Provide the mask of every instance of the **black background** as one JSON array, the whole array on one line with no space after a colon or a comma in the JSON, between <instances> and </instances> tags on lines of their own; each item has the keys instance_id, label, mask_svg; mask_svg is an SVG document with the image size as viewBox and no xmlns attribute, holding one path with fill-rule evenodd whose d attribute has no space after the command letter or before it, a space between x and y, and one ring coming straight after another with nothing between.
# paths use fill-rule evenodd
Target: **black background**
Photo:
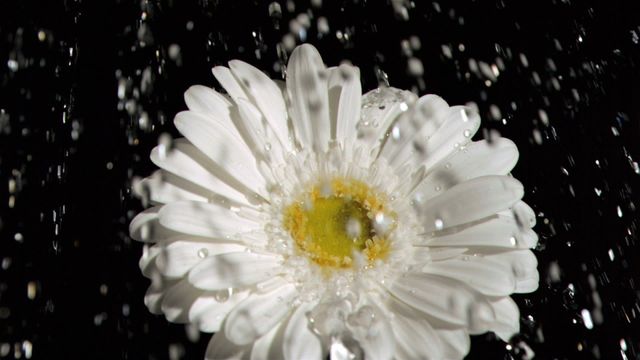
<instances>
[{"instance_id":1,"label":"black background","mask_svg":"<svg viewBox=\"0 0 640 360\"><path fill-rule=\"evenodd\" d=\"M517 142L522 156L513 174L526 185L526 200L538 214L540 289L535 293L515 297L521 309L522 332L507 346L490 334L474 337L469 359L524 358L529 350L539 359L640 359L640 253L637 206L640 202L640 66L640 5L637 1L503 0L394 2L368 0L330 1L278 1L280 13L268 1L160 0L138 1L99 0L53 1L20 0L0 3L0 359L201 359L210 335L190 332L148 312L142 301L148 283L136 266L143 247L127 236L127 223L143 206L128 191L133 179L153 170L147 155L162 133L176 134L170 119L185 107L181 95L192 84L216 85L209 68L235 58L246 60L280 79L287 52L277 50L292 21L305 13L311 21L305 39L317 46L329 66L346 59L361 67L363 90L374 89L386 74L392 86L441 95L451 104L476 102L484 120L478 139L493 130ZM411 56L423 63L424 75L406 71ZM323 16L329 24L329 33L317 32L317 20ZM492 80L491 64L501 73ZM405 7L408 18L395 10ZM593 327L583 316L591 313Z\"/></svg>"}]
</instances>

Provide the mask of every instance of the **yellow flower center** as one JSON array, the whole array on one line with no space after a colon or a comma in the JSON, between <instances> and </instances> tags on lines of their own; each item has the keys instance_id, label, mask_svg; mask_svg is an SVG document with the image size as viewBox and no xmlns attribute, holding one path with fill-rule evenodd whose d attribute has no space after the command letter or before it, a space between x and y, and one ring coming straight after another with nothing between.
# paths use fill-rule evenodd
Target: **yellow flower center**
<instances>
[{"instance_id":1,"label":"yellow flower center","mask_svg":"<svg viewBox=\"0 0 640 360\"><path fill-rule=\"evenodd\" d=\"M284 211L284 226L290 233L300 251L320 266L346 268L352 266L354 252L362 253L369 262L386 258L390 249L388 235L395 226L396 214L386 208L386 196L375 191L362 182L353 179L336 178L313 186L299 200L286 207Z\"/></svg>"}]
</instances>

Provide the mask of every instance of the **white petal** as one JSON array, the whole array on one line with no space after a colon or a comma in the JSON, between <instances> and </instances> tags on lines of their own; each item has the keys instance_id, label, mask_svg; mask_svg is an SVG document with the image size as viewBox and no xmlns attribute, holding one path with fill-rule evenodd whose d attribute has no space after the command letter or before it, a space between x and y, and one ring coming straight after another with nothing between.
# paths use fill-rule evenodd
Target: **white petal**
<instances>
[{"instance_id":1,"label":"white petal","mask_svg":"<svg viewBox=\"0 0 640 360\"><path fill-rule=\"evenodd\" d=\"M406 91L390 87L380 87L366 93L362 97L361 121L357 125L357 143L363 145L369 150L381 144L381 141L386 141L388 133L390 135L390 127L398 117L414 104L417 98L413 93Z\"/></svg>"},{"instance_id":2,"label":"white petal","mask_svg":"<svg viewBox=\"0 0 640 360\"><path fill-rule=\"evenodd\" d=\"M139 261L139 267L141 271L145 277L150 278L155 274L159 272L155 263L155 259L160 252L161 251L161 247L157 245L148 246L146 243L143 248L143 252L141 257Z\"/></svg>"},{"instance_id":3,"label":"white petal","mask_svg":"<svg viewBox=\"0 0 640 360\"><path fill-rule=\"evenodd\" d=\"M522 201L519 201L510 209L499 212L499 214L508 217L514 218L521 228L533 228L536 224L536 215L532 208L529 205Z\"/></svg>"},{"instance_id":4,"label":"white petal","mask_svg":"<svg viewBox=\"0 0 640 360\"><path fill-rule=\"evenodd\" d=\"M467 355L470 349L470 341L468 333L463 330L454 330L440 329L437 331L443 346L444 354L443 358L449 360L461 360Z\"/></svg>"},{"instance_id":5,"label":"white petal","mask_svg":"<svg viewBox=\"0 0 640 360\"><path fill-rule=\"evenodd\" d=\"M495 254L485 255L485 257L502 265L506 271L510 272L515 276L516 284L515 293L529 293L537 290L539 282L539 274L537 268L537 257L529 250L514 250Z\"/></svg>"},{"instance_id":6,"label":"white petal","mask_svg":"<svg viewBox=\"0 0 640 360\"><path fill-rule=\"evenodd\" d=\"M180 234L161 225L159 221L159 212L162 207L161 206L157 206L145 210L134 217L129 226L129 232L131 237L135 240L145 242L157 242L162 241L178 234Z\"/></svg>"},{"instance_id":7,"label":"white petal","mask_svg":"<svg viewBox=\"0 0 640 360\"><path fill-rule=\"evenodd\" d=\"M180 323L186 323L189 319L188 315L191 307L198 298L203 295L203 291L192 286L186 279L179 280L179 282L167 289L161 302L161 309L168 321Z\"/></svg>"},{"instance_id":8,"label":"white petal","mask_svg":"<svg viewBox=\"0 0 640 360\"><path fill-rule=\"evenodd\" d=\"M187 90L184 95L185 102L190 110L207 116L211 122L215 123L219 127L223 127L234 133L234 137L241 139L241 137L235 126L230 114L232 105L230 101L221 94L211 88L199 85L194 85Z\"/></svg>"},{"instance_id":9,"label":"white petal","mask_svg":"<svg viewBox=\"0 0 640 360\"><path fill-rule=\"evenodd\" d=\"M287 111L284 100L278 86L267 76L263 72L249 64L238 60L233 60L228 63L232 72L244 87L247 94L250 94L253 100L260 110L273 130L274 130L281 144L290 149L289 134L287 123Z\"/></svg>"},{"instance_id":10,"label":"white petal","mask_svg":"<svg viewBox=\"0 0 640 360\"><path fill-rule=\"evenodd\" d=\"M425 199L429 199L464 181L474 178L487 175L504 175L508 174L516 163L518 158L518 151L516 146L509 139L501 138L491 143L484 140L472 143L462 150L457 151L434 167L429 172L415 191L420 192Z\"/></svg>"},{"instance_id":11,"label":"white petal","mask_svg":"<svg viewBox=\"0 0 640 360\"><path fill-rule=\"evenodd\" d=\"M452 247L441 247L443 248L433 247L430 246L421 248L419 247L414 250L413 259L416 263L425 263L432 262L441 261L457 257L467 252L468 248Z\"/></svg>"},{"instance_id":12,"label":"white petal","mask_svg":"<svg viewBox=\"0 0 640 360\"><path fill-rule=\"evenodd\" d=\"M355 322L346 321L353 336L364 351L366 360L390 360L394 357L395 351L395 340L390 322L388 316L382 312L382 310L370 302L368 304L361 307L356 314L358 318ZM363 324L358 322L364 321Z\"/></svg>"},{"instance_id":13,"label":"white petal","mask_svg":"<svg viewBox=\"0 0 640 360\"><path fill-rule=\"evenodd\" d=\"M415 104L402 114L389 130L387 139L380 153L380 155L388 159L390 163L394 163L398 159L397 165L405 161L407 157L412 155L414 151L414 144L422 144L423 140L429 138L447 121L449 117L453 117L449 106L441 97L434 95L425 95L418 99Z\"/></svg>"},{"instance_id":14,"label":"white petal","mask_svg":"<svg viewBox=\"0 0 640 360\"><path fill-rule=\"evenodd\" d=\"M194 285L199 288L207 290L221 290L229 288L238 288L252 285L258 282L263 281L278 274L281 269L280 259L276 256L245 252L236 252L216 255L206 258L192 269L189 274L189 281Z\"/></svg>"},{"instance_id":15,"label":"white petal","mask_svg":"<svg viewBox=\"0 0 640 360\"><path fill-rule=\"evenodd\" d=\"M163 314L161 308L161 304L164 296L167 289L178 282L174 280L167 280L157 274L151 278L152 281L145 294L144 298L144 302L147 307L151 313L156 314Z\"/></svg>"},{"instance_id":16,"label":"white petal","mask_svg":"<svg viewBox=\"0 0 640 360\"><path fill-rule=\"evenodd\" d=\"M439 262L434 262L423 267L422 271L429 274L438 275L455 279L484 294L490 296L503 296L510 295L515 289L516 283L512 272L507 269L499 263L483 257L468 256L463 259L451 259Z\"/></svg>"},{"instance_id":17,"label":"white petal","mask_svg":"<svg viewBox=\"0 0 640 360\"><path fill-rule=\"evenodd\" d=\"M179 112L175 118L174 122L179 131L214 163L208 168L214 171L218 178L237 188L237 183L243 184L246 188L263 195L265 194L265 182L261 174L257 171L255 158L250 150L244 142L236 138L233 132L223 127L213 126L213 122L209 121L206 116L193 112Z\"/></svg>"},{"instance_id":18,"label":"white petal","mask_svg":"<svg viewBox=\"0 0 640 360\"><path fill-rule=\"evenodd\" d=\"M271 127L264 129L260 116L256 120L243 118L239 113L239 108L241 103L247 103L253 106L251 102L244 97L246 96L236 97L233 104L222 95L212 89L201 86L192 86L185 94L185 99L190 110L205 115L211 124L206 124L214 129L223 128L234 135L234 142L240 141L245 143L256 156L260 156L263 149L256 140L265 140L256 135L259 133L263 137L268 134L271 139ZM270 144L279 150L281 141L275 138ZM282 99L282 95L277 85L274 84L279 94L278 96ZM286 108L284 114L286 126ZM265 131L259 131L260 129L267 130L265 135ZM283 143L287 145L290 143Z\"/></svg>"},{"instance_id":19,"label":"white petal","mask_svg":"<svg viewBox=\"0 0 640 360\"><path fill-rule=\"evenodd\" d=\"M423 222L424 229L427 233L435 230L444 229L474 221L493 215L497 212L508 208L522 198L524 191L521 183L511 177L501 176L484 176L467 181L457 185L440 195L429 200L422 199L418 193L414 198L419 211L419 216Z\"/></svg>"},{"instance_id":20,"label":"white petal","mask_svg":"<svg viewBox=\"0 0 640 360\"><path fill-rule=\"evenodd\" d=\"M450 108L450 114L448 118L442 125L422 146L423 152L420 152L422 158L422 162L428 169L436 164L446 157L454 151L470 142L471 138L477 131L480 125L480 118L476 111L472 108L463 106L455 106Z\"/></svg>"},{"instance_id":21,"label":"white petal","mask_svg":"<svg viewBox=\"0 0 640 360\"><path fill-rule=\"evenodd\" d=\"M187 241L180 240L169 243L163 246L156 260L156 264L159 270L165 277L176 278L184 276L188 271L208 256L232 252L241 252L247 249L244 245L229 243L203 242Z\"/></svg>"},{"instance_id":22,"label":"white petal","mask_svg":"<svg viewBox=\"0 0 640 360\"><path fill-rule=\"evenodd\" d=\"M499 216L478 224L474 224L454 232L441 231L432 233L430 238L420 243L432 247L440 246L451 247L469 247L467 248L482 247L515 248L529 248L537 242L537 237L536 233L529 229L521 229L513 218Z\"/></svg>"},{"instance_id":23,"label":"white petal","mask_svg":"<svg viewBox=\"0 0 640 360\"><path fill-rule=\"evenodd\" d=\"M217 66L212 69L213 75L224 88L233 100L237 102L238 99L243 99L248 100L248 96L245 92L241 85L233 75L229 68L222 66Z\"/></svg>"},{"instance_id":24,"label":"white petal","mask_svg":"<svg viewBox=\"0 0 640 360\"><path fill-rule=\"evenodd\" d=\"M402 354L407 359L425 359L437 360L442 359L442 351L440 341L437 333L425 318L418 316L405 305L394 299L389 307L395 316L391 322L396 341L396 346L399 355Z\"/></svg>"},{"instance_id":25,"label":"white petal","mask_svg":"<svg viewBox=\"0 0 640 360\"><path fill-rule=\"evenodd\" d=\"M440 277L427 274L415 273L411 273L398 279L390 286L389 291L399 299L408 305L416 309L445 324L457 326L467 326L469 321L468 317L468 312L475 302L479 301L475 293L457 281L446 279Z\"/></svg>"},{"instance_id":26,"label":"white petal","mask_svg":"<svg viewBox=\"0 0 640 360\"><path fill-rule=\"evenodd\" d=\"M162 299L164 295L164 291L155 288L149 287L146 292L144 298L144 303L152 314L158 315L163 314L160 307Z\"/></svg>"},{"instance_id":27,"label":"white petal","mask_svg":"<svg viewBox=\"0 0 640 360\"><path fill-rule=\"evenodd\" d=\"M224 331L227 337L233 342L240 345L251 343L257 338L269 331L288 315L291 309L289 302L293 299L297 292L293 285L287 285L269 293L258 295L252 295L236 306L234 310L230 313L225 324Z\"/></svg>"},{"instance_id":28,"label":"white petal","mask_svg":"<svg viewBox=\"0 0 640 360\"><path fill-rule=\"evenodd\" d=\"M386 157L393 166L397 169L408 164L414 167L423 164L428 170L433 166L452 153L468 143L479 127L480 119L476 111L470 107L456 106L446 109L446 102L434 95L429 95L419 100L415 109L399 119L392 127L389 138L383 149L381 155Z\"/></svg>"},{"instance_id":29,"label":"white petal","mask_svg":"<svg viewBox=\"0 0 640 360\"><path fill-rule=\"evenodd\" d=\"M520 332L520 314L518 306L515 303L510 297L505 297L490 303L496 315L496 320L491 326L490 330L495 332L503 341L508 342L510 338Z\"/></svg>"},{"instance_id":30,"label":"white petal","mask_svg":"<svg viewBox=\"0 0 640 360\"><path fill-rule=\"evenodd\" d=\"M253 104L248 101L240 99L237 103L237 107L240 121L239 124L247 139L247 142L250 146L258 161L269 159L269 163L267 166L274 164L280 164L284 163L283 159L284 153L281 145L281 140L274 136L270 127L263 126L263 115Z\"/></svg>"},{"instance_id":31,"label":"white petal","mask_svg":"<svg viewBox=\"0 0 640 360\"><path fill-rule=\"evenodd\" d=\"M315 304L305 303L296 309L289 320L284 335L284 344L283 342L284 357L286 360L309 359L322 359L323 354L321 341L310 329L307 314Z\"/></svg>"},{"instance_id":32,"label":"white petal","mask_svg":"<svg viewBox=\"0 0 640 360\"><path fill-rule=\"evenodd\" d=\"M162 176L167 173L159 169L150 176L135 184L133 191L140 197L147 199L156 204L164 204L179 201L194 201L205 202L209 200L205 197L197 194L177 186L166 180L165 176Z\"/></svg>"},{"instance_id":33,"label":"white petal","mask_svg":"<svg viewBox=\"0 0 640 360\"><path fill-rule=\"evenodd\" d=\"M251 220L241 217L235 212L216 204L189 202L177 202L166 205L160 210L158 215L160 222L164 227L187 234L222 239L231 239L232 236L257 229L258 225Z\"/></svg>"},{"instance_id":34,"label":"white petal","mask_svg":"<svg viewBox=\"0 0 640 360\"><path fill-rule=\"evenodd\" d=\"M329 70L329 84L328 82L330 116L332 124L332 137L337 139L347 148L351 148L357 134L356 124L360 119L361 102L362 92L360 80L360 70L356 67L342 64L338 67Z\"/></svg>"},{"instance_id":35,"label":"white petal","mask_svg":"<svg viewBox=\"0 0 640 360\"><path fill-rule=\"evenodd\" d=\"M202 296L195 301L191 307L188 314L189 322L196 324L201 331L206 332L218 332L221 328L222 324L231 310L248 296L248 291L235 292L234 290L230 296L228 288L227 290L221 290L222 296L219 301L216 299L215 292Z\"/></svg>"},{"instance_id":36,"label":"white petal","mask_svg":"<svg viewBox=\"0 0 640 360\"><path fill-rule=\"evenodd\" d=\"M313 150L317 152L327 150L330 137L330 126L327 82L328 76L326 69L321 57L316 48L308 44L304 44L297 47L293 52L288 63L286 85L291 96L292 108L292 118L296 134L304 146L311 146Z\"/></svg>"},{"instance_id":37,"label":"white petal","mask_svg":"<svg viewBox=\"0 0 640 360\"><path fill-rule=\"evenodd\" d=\"M251 348L250 346L239 346L233 343L226 338L224 332L220 331L215 334L210 340L206 350L205 360L249 360Z\"/></svg>"},{"instance_id":38,"label":"white petal","mask_svg":"<svg viewBox=\"0 0 640 360\"><path fill-rule=\"evenodd\" d=\"M223 196L239 204L246 204L248 200L253 200L259 195L249 192L243 193L230 185L211 172L208 166L211 162L207 157L191 144L184 140L180 139L173 142L173 147L168 151L162 151L160 147L154 148L150 156L153 163L169 172L205 189L213 196Z\"/></svg>"},{"instance_id":39,"label":"white petal","mask_svg":"<svg viewBox=\"0 0 640 360\"><path fill-rule=\"evenodd\" d=\"M283 344L284 331L286 323L283 321L277 326L273 327L270 331L263 335L254 342L251 353L251 360L261 360L280 359L284 359Z\"/></svg>"}]
</instances>

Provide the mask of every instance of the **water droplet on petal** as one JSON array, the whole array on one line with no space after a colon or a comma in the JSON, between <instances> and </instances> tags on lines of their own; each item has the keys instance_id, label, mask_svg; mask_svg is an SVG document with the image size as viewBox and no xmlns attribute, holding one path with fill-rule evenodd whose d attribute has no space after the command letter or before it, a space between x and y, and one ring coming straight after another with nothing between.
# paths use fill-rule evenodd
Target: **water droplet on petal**
<instances>
[{"instance_id":1,"label":"water droplet on petal","mask_svg":"<svg viewBox=\"0 0 640 360\"><path fill-rule=\"evenodd\" d=\"M218 302L226 302L230 297L233 293L233 288L227 288L229 289L216 291L214 295L214 299Z\"/></svg>"},{"instance_id":2,"label":"water droplet on petal","mask_svg":"<svg viewBox=\"0 0 640 360\"><path fill-rule=\"evenodd\" d=\"M207 257L209 253L208 254L208 249L204 248L202 248L198 250L197 254L199 258L205 258Z\"/></svg>"}]
</instances>

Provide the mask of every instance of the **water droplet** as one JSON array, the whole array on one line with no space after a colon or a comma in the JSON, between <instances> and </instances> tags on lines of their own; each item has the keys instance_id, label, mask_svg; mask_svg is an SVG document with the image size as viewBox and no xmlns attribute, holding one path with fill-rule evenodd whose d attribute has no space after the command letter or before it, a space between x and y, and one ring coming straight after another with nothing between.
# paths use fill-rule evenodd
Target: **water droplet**
<instances>
[{"instance_id":1,"label":"water droplet","mask_svg":"<svg viewBox=\"0 0 640 360\"><path fill-rule=\"evenodd\" d=\"M167 155L171 150L172 143L172 139L170 135L166 133L164 133L159 136L158 141L158 155L160 159L165 159Z\"/></svg>"},{"instance_id":2,"label":"water droplet","mask_svg":"<svg viewBox=\"0 0 640 360\"><path fill-rule=\"evenodd\" d=\"M202 248L198 250L197 254L199 258L206 258L208 255L209 254L208 249L204 248Z\"/></svg>"},{"instance_id":3,"label":"water droplet","mask_svg":"<svg viewBox=\"0 0 640 360\"><path fill-rule=\"evenodd\" d=\"M442 219L438 218L437 218L434 223L435 226L437 230L442 230L444 226L444 223Z\"/></svg>"},{"instance_id":4,"label":"water droplet","mask_svg":"<svg viewBox=\"0 0 640 360\"><path fill-rule=\"evenodd\" d=\"M398 127L397 125L393 127L392 132L392 138L395 140L399 140L401 136L401 134L399 126Z\"/></svg>"},{"instance_id":5,"label":"water droplet","mask_svg":"<svg viewBox=\"0 0 640 360\"><path fill-rule=\"evenodd\" d=\"M375 312L373 308L368 305L364 305L355 313L350 315L347 320L352 326L356 326L366 328L370 328L375 320Z\"/></svg>"},{"instance_id":6,"label":"water droplet","mask_svg":"<svg viewBox=\"0 0 640 360\"><path fill-rule=\"evenodd\" d=\"M36 296L37 290L37 286L36 282L32 281L28 283L27 290L27 296L30 300L34 300Z\"/></svg>"},{"instance_id":7,"label":"water droplet","mask_svg":"<svg viewBox=\"0 0 640 360\"><path fill-rule=\"evenodd\" d=\"M581 312L581 314L585 328L589 329L589 330L593 328L593 322L591 317L591 313L587 309L583 309Z\"/></svg>"},{"instance_id":8,"label":"water droplet","mask_svg":"<svg viewBox=\"0 0 640 360\"><path fill-rule=\"evenodd\" d=\"M469 129L465 129L463 133L464 137L469 138L471 135L471 131Z\"/></svg>"},{"instance_id":9,"label":"water droplet","mask_svg":"<svg viewBox=\"0 0 640 360\"><path fill-rule=\"evenodd\" d=\"M230 297L233 293L233 288L227 288L229 289L216 291L214 295L214 299L218 302L226 302Z\"/></svg>"},{"instance_id":10,"label":"water droplet","mask_svg":"<svg viewBox=\"0 0 640 360\"><path fill-rule=\"evenodd\" d=\"M362 231L362 227L360 221L356 218L353 217L349 218L346 224L346 232L349 237L355 242L359 241L360 236Z\"/></svg>"},{"instance_id":11,"label":"water droplet","mask_svg":"<svg viewBox=\"0 0 640 360\"><path fill-rule=\"evenodd\" d=\"M352 360L356 358L356 354L352 353L339 338L332 338L330 348L330 360Z\"/></svg>"}]
</instances>

